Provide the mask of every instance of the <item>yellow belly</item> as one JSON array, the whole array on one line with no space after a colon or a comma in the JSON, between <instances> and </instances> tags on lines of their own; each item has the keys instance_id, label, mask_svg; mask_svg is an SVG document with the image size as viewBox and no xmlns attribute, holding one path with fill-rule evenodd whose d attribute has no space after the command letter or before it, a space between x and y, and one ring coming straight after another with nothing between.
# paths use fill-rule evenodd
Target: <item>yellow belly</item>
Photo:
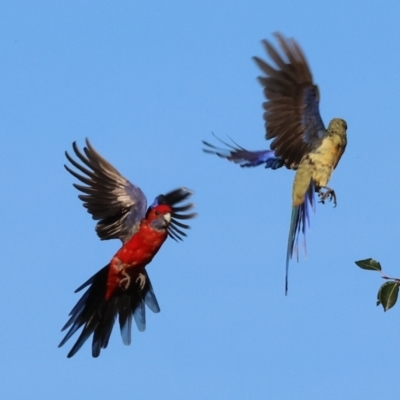
<instances>
[{"instance_id":1,"label":"yellow belly","mask_svg":"<svg viewBox=\"0 0 400 400\"><path fill-rule=\"evenodd\" d=\"M311 180L313 180L316 186L323 187L327 186L333 170L335 167L342 153L342 147L335 136L328 136L322 141L321 145L317 149L306 156L301 162L296 173L292 194L293 206L297 206L303 203L305 194L310 184Z\"/></svg>"},{"instance_id":2,"label":"yellow belly","mask_svg":"<svg viewBox=\"0 0 400 400\"><path fill-rule=\"evenodd\" d=\"M318 186L322 187L327 186L333 170L337 162L340 155L340 146L336 142L333 137L326 137L323 141L321 145L316 151L309 154L308 157L313 165L312 179Z\"/></svg>"}]
</instances>

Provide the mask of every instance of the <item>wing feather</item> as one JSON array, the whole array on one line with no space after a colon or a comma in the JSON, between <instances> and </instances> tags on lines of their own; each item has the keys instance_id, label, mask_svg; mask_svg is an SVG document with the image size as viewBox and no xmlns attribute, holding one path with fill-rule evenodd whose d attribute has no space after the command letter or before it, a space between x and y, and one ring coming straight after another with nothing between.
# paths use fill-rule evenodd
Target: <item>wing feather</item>
<instances>
[{"instance_id":1,"label":"wing feather","mask_svg":"<svg viewBox=\"0 0 400 400\"><path fill-rule=\"evenodd\" d=\"M96 226L96 231L101 240L105 240L118 238L125 243L137 231L140 221L145 215L147 207L147 203L146 198L140 188L132 184L125 178L107 161L94 149L88 139L86 139L86 146L81 153L75 141L73 144L73 151L80 162L76 161L66 151L65 156L71 164L78 172L65 165L67 171L86 186L78 184L73 184L76 189L83 193L79 195L79 199L83 201L83 205L92 216L93 219L99 221Z\"/></svg>"},{"instance_id":2,"label":"wing feather","mask_svg":"<svg viewBox=\"0 0 400 400\"><path fill-rule=\"evenodd\" d=\"M319 112L319 93L318 88L314 83L306 58L300 47L294 39L285 39L281 34L275 33L281 52L280 52L268 41L264 39L263 44L270 58L276 66L275 68L258 57L254 57L255 62L265 75L258 78L264 89L264 94L267 101L262 105L265 110L264 116L266 131L266 139L273 139L271 149L275 151L276 156L282 158L288 168L296 169L302 158L318 145L325 135L326 131Z\"/></svg>"}]
</instances>

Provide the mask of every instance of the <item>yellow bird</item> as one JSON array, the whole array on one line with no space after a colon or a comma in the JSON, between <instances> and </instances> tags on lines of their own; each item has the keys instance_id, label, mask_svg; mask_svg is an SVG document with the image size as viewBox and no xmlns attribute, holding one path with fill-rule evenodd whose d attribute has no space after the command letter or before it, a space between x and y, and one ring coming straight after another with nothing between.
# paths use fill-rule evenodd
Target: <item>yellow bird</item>
<instances>
[{"instance_id":1,"label":"yellow bird","mask_svg":"<svg viewBox=\"0 0 400 400\"><path fill-rule=\"evenodd\" d=\"M326 199L333 200L336 207L336 196L334 191L327 186L332 173L345 150L347 143L347 123L341 118L333 118L326 129L319 113L319 89L313 82L312 75L305 56L295 39L286 39L279 33L275 33L282 55L267 39L262 42L275 67L257 57L253 58L264 74L258 78L262 86L266 100L263 104L266 133L266 140L273 139L268 150L256 151L249 151L238 145L233 146L224 142L228 149L219 148L207 142L202 142L206 145L205 152L214 154L239 164L243 167L249 167L265 164L266 168L276 169L285 166L296 171L292 193L292 210L287 248L286 263L285 292L287 295L289 262L295 252L298 259L298 239L301 231L304 237L304 248L306 230L309 220L310 209L315 209L315 191L323 204Z\"/></svg>"}]
</instances>

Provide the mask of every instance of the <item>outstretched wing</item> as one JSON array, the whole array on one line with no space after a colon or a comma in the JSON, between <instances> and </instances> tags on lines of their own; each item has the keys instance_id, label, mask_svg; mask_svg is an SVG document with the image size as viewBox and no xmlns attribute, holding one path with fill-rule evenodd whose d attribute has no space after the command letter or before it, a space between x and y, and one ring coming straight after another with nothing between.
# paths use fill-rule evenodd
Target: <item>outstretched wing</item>
<instances>
[{"instance_id":1,"label":"outstretched wing","mask_svg":"<svg viewBox=\"0 0 400 400\"><path fill-rule=\"evenodd\" d=\"M266 139L274 139L271 144L271 149L275 150L276 156L281 157L289 168L296 169L302 158L318 145L326 133L324 125L319 112L319 93L318 88L313 82L312 75L304 54L295 39L285 39L281 34L275 33L276 38L284 55L281 55L267 40L263 41L266 51L277 67L273 67L258 57L253 58L265 75L258 78L264 89L264 94L267 101L262 104L265 110L264 116L266 131Z\"/></svg>"},{"instance_id":2,"label":"outstretched wing","mask_svg":"<svg viewBox=\"0 0 400 400\"><path fill-rule=\"evenodd\" d=\"M233 142L235 146L232 145L223 141L214 135L221 143L228 148L220 148L205 141L201 141L207 147L203 149L204 153L213 154L226 159L240 165L242 167L253 167L265 164L265 168L277 169L283 166L284 164L282 159L275 156L275 152L272 150L250 151Z\"/></svg>"},{"instance_id":3,"label":"outstretched wing","mask_svg":"<svg viewBox=\"0 0 400 400\"><path fill-rule=\"evenodd\" d=\"M65 165L66 170L87 186L76 184L73 185L80 191L84 193L77 196L84 202L83 205L92 216L93 220L99 220L96 226L96 231L101 240L105 240L118 238L125 244L138 229L140 221L145 215L147 206L146 198L140 188L132 184L125 178L93 148L88 139L86 139L86 146L83 150L83 155L74 141L73 148L75 154L81 163L75 160L66 152L65 154L68 160L80 173L72 170L69 166Z\"/></svg>"},{"instance_id":4,"label":"outstretched wing","mask_svg":"<svg viewBox=\"0 0 400 400\"><path fill-rule=\"evenodd\" d=\"M177 220L186 220L191 219L197 216L197 213L185 213L195 207L193 203L180 204L189 198L194 193L189 188L182 187L161 195L157 196L150 208L163 204L169 205L171 208L171 220L168 225L167 230L168 236L175 240L175 241L182 240L182 236L187 237L186 233L179 228L188 229L191 227Z\"/></svg>"}]
</instances>

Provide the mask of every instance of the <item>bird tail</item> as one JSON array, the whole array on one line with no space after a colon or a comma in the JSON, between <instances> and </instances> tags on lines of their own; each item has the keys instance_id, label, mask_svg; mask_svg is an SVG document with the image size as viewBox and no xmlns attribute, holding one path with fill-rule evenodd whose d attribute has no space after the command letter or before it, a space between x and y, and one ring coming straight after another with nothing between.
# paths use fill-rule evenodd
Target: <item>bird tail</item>
<instances>
[{"instance_id":1,"label":"bird tail","mask_svg":"<svg viewBox=\"0 0 400 400\"><path fill-rule=\"evenodd\" d=\"M286 262L285 289L285 295L287 295L288 289L288 282L289 262L295 252L297 261L299 261L298 243L300 232L303 234L303 245L305 254L307 257L306 242L306 231L310 226L310 213L311 209L315 214L315 186L313 181L311 181L304 198L304 202L297 206L293 206L292 209L288 239Z\"/></svg>"},{"instance_id":2,"label":"bird tail","mask_svg":"<svg viewBox=\"0 0 400 400\"><path fill-rule=\"evenodd\" d=\"M109 265L107 265L95 274L74 292L78 292L87 286L89 287L71 311L69 319L62 329L62 331L70 328L66 335L60 343L58 347L63 346L74 333L83 326L83 329L78 339L68 354L68 358L72 357L82 346L89 337L93 334L92 348L92 357L98 357L102 348L106 348L111 334L116 317L119 315L119 321L122 340L125 345L131 344L131 335L132 315L140 332L144 331L146 323L145 316L145 303L153 312L158 313L160 309L149 278L145 270L140 271L145 276L145 283L142 287L138 284L130 285L127 291L122 291L107 300L105 298Z\"/></svg>"},{"instance_id":3,"label":"bird tail","mask_svg":"<svg viewBox=\"0 0 400 400\"><path fill-rule=\"evenodd\" d=\"M265 168L270 168L274 170L281 167L285 164L282 159L276 156L274 150L249 151L239 145L232 140L234 146L223 141L214 135L222 144L228 147L227 149L215 146L205 141L202 143L207 147L202 150L209 154L214 154L240 165L242 167L253 167L265 164Z\"/></svg>"}]
</instances>

